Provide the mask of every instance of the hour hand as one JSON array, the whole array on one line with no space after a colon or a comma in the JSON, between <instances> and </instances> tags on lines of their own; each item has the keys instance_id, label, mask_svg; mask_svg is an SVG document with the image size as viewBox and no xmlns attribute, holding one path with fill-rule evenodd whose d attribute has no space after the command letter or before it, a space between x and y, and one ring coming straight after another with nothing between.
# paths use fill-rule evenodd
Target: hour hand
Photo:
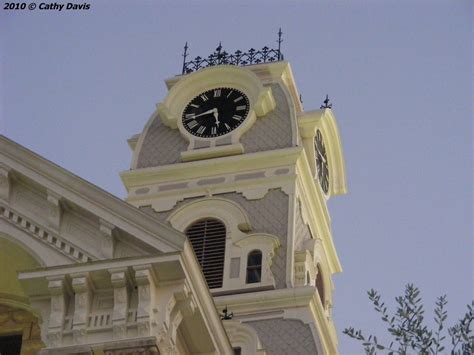
<instances>
[{"instance_id":1,"label":"hour hand","mask_svg":"<svg viewBox=\"0 0 474 355\"><path fill-rule=\"evenodd\" d=\"M217 108L214 108L213 114L214 116L216 125L218 126L220 122L219 123L218 116L218 112Z\"/></svg>"}]
</instances>

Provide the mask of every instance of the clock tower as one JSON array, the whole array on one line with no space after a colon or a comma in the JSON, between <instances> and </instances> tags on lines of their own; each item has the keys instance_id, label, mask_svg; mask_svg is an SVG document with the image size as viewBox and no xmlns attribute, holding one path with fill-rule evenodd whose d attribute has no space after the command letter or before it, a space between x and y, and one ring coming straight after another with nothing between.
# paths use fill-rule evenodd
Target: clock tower
<instances>
[{"instance_id":1,"label":"clock tower","mask_svg":"<svg viewBox=\"0 0 474 355\"><path fill-rule=\"evenodd\" d=\"M265 47L260 51L225 53L220 45L211 56L186 62L187 45L182 74L165 81L169 93L159 102L141 133L128 140L134 154L130 170L120 174L128 192L127 201L153 217L185 234L190 241L218 311L224 311L223 323L235 353L247 354L282 354L286 353L337 354L337 337L331 314L333 285L332 275L342 271L333 241L327 200L346 191L346 177L341 141L329 100L320 109L304 111L289 62L284 61L279 48L275 50Z\"/></svg>"}]
</instances>

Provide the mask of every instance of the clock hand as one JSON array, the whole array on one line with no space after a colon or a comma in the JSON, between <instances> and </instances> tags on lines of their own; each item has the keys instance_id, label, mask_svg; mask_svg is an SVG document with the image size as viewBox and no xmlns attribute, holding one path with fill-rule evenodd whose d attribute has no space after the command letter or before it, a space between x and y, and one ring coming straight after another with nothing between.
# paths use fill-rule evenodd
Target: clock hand
<instances>
[{"instance_id":1,"label":"clock hand","mask_svg":"<svg viewBox=\"0 0 474 355\"><path fill-rule=\"evenodd\" d=\"M195 118L205 115L212 113L214 113L216 109L215 108L207 111L194 116L192 117Z\"/></svg>"},{"instance_id":2,"label":"clock hand","mask_svg":"<svg viewBox=\"0 0 474 355\"><path fill-rule=\"evenodd\" d=\"M220 122L218 119L218 112L217 108L215 108L213 109L213 113L216 123L217 127L218 126Z\"/></svg>"},{"instance_id":3,"label":"clock hand","mask_svg":"<svg viewBox=\"0 0 474 355\"><path fill-rule=\"evenodd\" d=\"M325 164L326 162L326 160L322 154L318 151L318 154L323 161Z\"/></svg>"}]
</instances>

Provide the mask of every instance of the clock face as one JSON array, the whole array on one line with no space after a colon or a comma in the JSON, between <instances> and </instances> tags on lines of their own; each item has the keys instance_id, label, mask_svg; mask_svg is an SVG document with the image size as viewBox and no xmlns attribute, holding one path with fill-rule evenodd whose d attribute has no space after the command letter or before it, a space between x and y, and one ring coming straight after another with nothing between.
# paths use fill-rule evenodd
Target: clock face
<instances>
[{"instance_id":1,"label":"clock face","mask_svg":"<svg viewBox=\"0 0 474 355\"><path fill-rule=\"evenodd\" d=\"M320 130L317 130L316 135L314 142L315 150L315 154L317 173L317 177L322 188L325 194L327 194L329 190L329 173L327 156L324 141Z\"/></svg>"},{"instance_id":2,"label":"clock face","mask_svg":"<svg viewBox=\"0 0 474 355\"><path fill-rule=\"evenodd\" d=\"M246 95L240 91L232 88L216 88L203 92L190 101L184 110L182 117L182 123L184 128L190 133L195 136L203 138L211 138L224 135L232 131L241 125L247 116L249 111L249 101Z\"/></svg>"}]
</instances>

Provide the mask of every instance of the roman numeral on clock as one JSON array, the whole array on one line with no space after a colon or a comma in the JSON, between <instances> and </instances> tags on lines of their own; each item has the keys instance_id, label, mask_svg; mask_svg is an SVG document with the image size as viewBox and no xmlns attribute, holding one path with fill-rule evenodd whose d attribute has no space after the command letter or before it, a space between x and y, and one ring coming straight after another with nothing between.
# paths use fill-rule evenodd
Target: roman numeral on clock
<instances>
[{"instance_id":1,"label":"roman numeral on clock","mask_svg":"<svg viewBox=\"0 0 474 355\"><path fill-rule=\"evenodd\" d=\"M187 114L185 115L185 119L193 119L195 117L195 113L190 113L192 114Z\"/></svg>"},{"instance_id":2,"label":"roman numeral on clock","mask_svg":"<svg viewBox=\"0 0 474 355\"><path fill-rule=\"evenodd\" d=\"M242 118L242 116L238 115L233 115L232 118L238 121L240 121Z\"/></svg>"},{"instance_id":3,"label":"roman numeral on clock","mask_svg":"<svg viewBox=\"0 0 474 355\"><path fill-rule=\"evenodd\" d=\"M203 134L206 129L206 127L201 125L197 131L198 134Z\"/></svg>"},{"instance_id":4,"label":"roman numeral on clock","mask_svg":"<svg viewBox=\"0 0 474 355\"><path fill-rule=\"evenodd\" d=\"M221 96L221 89L218 89L214 90L214 98L216 98Z\"/></svg>"},{"instance_id":5,"label":"roman numeral on clock","mask_svg":"<svg viewBox=\"0 0 474 355\"><path fill-rule=\"evenodd\" d=\"M234 99L234 102L237 102L243 99L243 96L239 96L238 98Z\"/></svg>"},{"instance_id":6,"label":"roman numeral on clock","mask_svg":"<svg viewBox=\"0 0 474 355\"><path fill-rule=\"evenodd\" d=\"M191 129L197 126L198 124L199 123L195 120L191 121L186 125Z\"/></svg>"},{"instance_id":7,"label":"roman numeral on clock","mask_svg":"<svg viewBox=\"0 0 474 355\"><path fill-rule=\"evenodd\" d=\"M201 97L202 101L206 102L209 98L205 95L207 94L202 94L201 96L200 94L200 99Z\"/></svg>"},{"instance_id":8,"label":"roman numeral on clock","mask_svg":"<svg viewBox=\"0 0 474 355\"><path fill-rule=\"evenodd\" d=\"M217 128L216 127L212 127L211 130L211 134L213 135L217 134Z\"/></svg>"},{"instance_id":9,"label":"roman numeral on clock","mask_svg":"<svg viewBox=\"0 0 474 355\"><path fill-rule=\"evenodd\" d=\"M238 111L245 110L247 106L245 105L240 105L242 106L237 106L236 109Z\"/></svg>"},{"instance_id":10,"label":"roman numeral on clock","mask_svg":"<svg viewBox=\"0 0 474 355\"><path fill-rule=\"evenodd\" d=\"M231 127L226 123L224 124L227 129L230 130Z\"/></svg>"}]
</instances>

